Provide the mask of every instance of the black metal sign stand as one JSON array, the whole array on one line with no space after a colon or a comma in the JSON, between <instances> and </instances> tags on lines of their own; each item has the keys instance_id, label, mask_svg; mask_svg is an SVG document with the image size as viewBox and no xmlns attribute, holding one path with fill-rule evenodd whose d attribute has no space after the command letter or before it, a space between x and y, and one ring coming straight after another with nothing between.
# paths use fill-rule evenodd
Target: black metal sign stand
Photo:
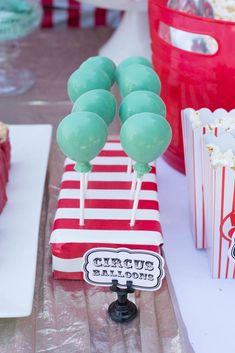
<instances>
[{"instance_id":1,"label":"black metal sign stand","mask_svg":"<svg viewBox=\"0 0 235 353\"><path fill-rule=\"evenodd\" d=\"M133 293L135 291L132 286L132 282L131 281L127 281L127 287L128 288L124 289L118 287L118 283L117 279L112 281L112 286L110 287L110 291L117 292L118 299L112 303L110 305L108 309L108 310L109 315L113 321L120 323L125 323L131 321L136 317L138 312L136 306L133 302L129 301L127 297L129 293Z\"/></svg>"}]
</instances>

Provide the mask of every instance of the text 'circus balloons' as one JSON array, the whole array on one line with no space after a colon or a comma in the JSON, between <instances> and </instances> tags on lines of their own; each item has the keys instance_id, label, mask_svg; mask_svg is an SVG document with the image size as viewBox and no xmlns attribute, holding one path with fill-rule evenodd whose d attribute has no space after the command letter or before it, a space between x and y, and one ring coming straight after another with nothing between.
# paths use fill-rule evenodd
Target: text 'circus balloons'
<instances>
[{"instance_id":1,"label":"text 'circus balloons'","mask_svg":"<svg viewBox=\"0 0 235 353\"><path fill-rule=\"evenodd\" d=\"M85 61L81 64L80 69L102 69L109 77L112 85L114 83L115 79L115 73L116 67L113 61L110 59L106 57L100 56L93 56L95 57L91 57Z\"/></svg>"},{"instance_id":2,"label":"text 'circus balloons'","mask_svg":"<svg viewBox=\"0 0 235 353\"><path fill-rule=\"evenodd\" d=\"M119 78L121 74L122 69L123 69L131 65L136 64L141 64L149 67L152 68L152 64L151 63L147 58L140 56L131 56L121 62L118 66L116 70L116 81L119 82Z\"/></svg>"},{"instance_id":3,"label":"text 'circus balloons'","mask_svg":"<svg viewBox=\"0 0 235 353\"><path fill-rule=\"evenodd\" d=\"M153 92L147 91L136 91L132 92L124 98L120 106L119 113L120 119L123 124L127 119L133 115L144 112L149 112L157 114L163 117L166 117L166 108L165 104L161 98Z\"/></svg>"},{"instance_id":4,"label":"text 'circus balloons'","mask_svg":"<svg viewBox=\"0 0 235 353\"><path fill-rule=\"evenodd\" d=\"M123 148L130 158L137 162L134 167L138 177L140 177L149 172L151 168L149 167L148 163L155 160L166 150L170 143L172 136L171 127L165 118L152 113L139 113L126 120L121 129L120 136L120 140Z\"/></svg>"},{"instance_id":5,"label":"text 'circus balloons'","mask_svg":"<svg viewBox=\"0 0 235 353\"><path fill-rule=\"evenodd\" d=\"M79 69L73 72L69 78L67 83L67 87L68 95L72 102L75 102L78 97L79 97L84 93L91 90L96 89L101 89L110 90L111 86L111 82L108 76L103 70L99 69L87 69L83 68L85 69Z\"/></svg>"},{"instance_id":6,"label":"text 'circus balloons'","mask_svg":"<svg viewBox=\"0 0 235 353\"><path fill-rule=\"evenodd\" d=\"M123 97L127 96L130 93L134 91L144 90L153 92L157 94L160 94L161 87L161 83L159 78L155 71L149 67L144 65L138 64L134 64L129 66L122 69L119 79L118 83L121 95Z\"/></svg>"},{"instance_id":7,"label":"text 'circus balloons'","mask_svg":"<svg viewBox=\"0 0 235 353\"><path fill-rule=\"evenodd\" d=\"M78 98L73 105L72 112L85 111L89 112L93 112L99 115L105 122L109 126L112 122L114 118L116 111L116 101L113 95L109 91L102 89L95 89L97 90L92 90L85 93Z\"/></svg>"},{"instance_id":8,"label":"text 'circus balloons'","mask_svg":"<svg viewBox=\"0 0 235 353\"><path fill-rule=\"evenodd\" d=\"M85 174L91 170L90 162L100 151L106 143L108 131L105 122L97 114L90 112L75 112L77 113L72 113L65 117L60 123L57 130L57 142L62 152L71 159L76 162L75 170Z\"/></svg>"}]
</instances>

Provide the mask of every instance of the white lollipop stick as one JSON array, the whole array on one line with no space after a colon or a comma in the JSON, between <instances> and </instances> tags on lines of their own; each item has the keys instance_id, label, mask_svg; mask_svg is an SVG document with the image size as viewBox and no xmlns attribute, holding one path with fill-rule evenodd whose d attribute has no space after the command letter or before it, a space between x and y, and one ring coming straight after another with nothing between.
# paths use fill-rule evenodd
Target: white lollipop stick
<instances>
[{"instance_id":1,"label":"white lollipop stick","mask_svg":"<svg viewBox=\"0 0 235 353\"><path fill-rule=\"evenodd\" d=\"M136 171L134 171L133 176L131 188L131 199L134 199L136 186L137 179L137 175Z\"/></svg>"},{"instance_id":2,"label":"white lollipop stick","mask_svg":"<svg viewBox=\"0 0 235 353\"><path fill-rule=\"evenodd\" d=\"M139 196L142 184L142 181L143 177L140 177L137 182L137 186L136 188L134 202L132 212L130 224L131 228L132 227L135 225L136 215L137 210L138 208Z\"/></svg>"},{"instance_id":3,"label":"white lollipop stick","mask_svg":"<svg viewBox=\"0 0 235 353\"><path fill-rule=\"evenodd\" d=\"M85 174L85 186L84 195L84 199L86 196L87 190L88 188L88 184L90 172L86 173Z\"/></svg>"},{"instance_id":4,"label":"white lollipop stick","mask_svg":"<svg viewBox=\"0 0 235 353\"><path fill-rule=\"evenodd\" d=\"M84 224L84 211L85 195L85 177L86 179L85 173L80 173L80 226L83 226Z\"/></svg>"},{"instance_id":5,"label":"white lollipop stick","mask_svg":"<svg viewBox=\"0 0 235 353\"><path fill-rule=\"evenodd\" d=\"M127 173L130 174L131 174L132 170L132 159L130 158L128 158Z\"/></svg>"}]
</instances>

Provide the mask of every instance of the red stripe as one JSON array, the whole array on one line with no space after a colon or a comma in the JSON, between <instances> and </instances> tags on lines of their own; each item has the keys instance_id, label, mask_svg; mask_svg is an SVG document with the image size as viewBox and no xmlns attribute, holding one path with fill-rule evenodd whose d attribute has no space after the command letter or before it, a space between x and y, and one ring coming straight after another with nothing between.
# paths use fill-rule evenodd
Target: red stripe
<instances>
[{"instance_id":1,"label":"red stripe","mask_svg":"<svg viewBox=\"0 0 235 353\"><path fill-rule=\"evenodd\" d=\"M235 182L234 182L233 197L233 212L235 212ZM233 278L235 278L235 266L234 264Z\"/></svg>"},{"instance_id":2,"label":"red stripe","mask_svg":"<svg viewBox=\"0 0 235 353\"><path fill-rule=\"evenodd\" d=\"M159 221L147 220L136 220L134 227L130 227L130 220L117 220L119 219L113 220L95 219L89 220L91 219L85 219L85 225L80 228L79 219L67 219L62 218L54 221L53 230L60 229L86 229L91 231L94 230L119 230L148 231L152 231L161 232L161 227Z\"/></svg>"},{"instance_id":3,"label":"red stripe","mask_svg":"<svg viewBox=\"0 0 235 353\"><path fill-rule=\"evenodd\" d=\"M127 157L127 154L122 150L102 150L98 155L98 157Z\"/></svg>"},{"instance_id":4,"label":"red stripe","mask_svg":"<svg viewBox=\"0 0 235 353\"><path fill-rule=\"evenodd\" d=\"M202 247L205 248L205 211L204 196L203 197L204 193L204 186L202 186Z\"/></svg>"},{"instance_id":5,"label":"red stripe","mask_svg":"<svg viewBox=\"0 0 235 353\"><path fill-rule=\"evenodd\" d=\"M68 20L68 25L71 27L79 27L80 21L80 3L74 0L69 0Z\"/></svg>"},{"instance_id":6,"label":"red stripe","mask_svg":"<svg viewBox=\"0 0 235 353\"><path fill-rule=\"evenodd\" d=\"M45 28L46 27L53 27L53 20L52 16L53 10L53 0L41 0L42 4L44 7L44 13L42 22L41 26Z\"/></svg>"},{"instance_id":7,"label":"red stripe","mask_svg":"<svg viewBox=\"0 0 235 353\"><path fill-rule=\"evenodd\" d=\"M226 271L226 278L228 278L228 274L229 268L230 260L231 259L227 258ZM231 245L231 240L229 243L228 249L229 249Z\"/></svg>"},{"instance_id":8,"label":"red stripe","mask_svg":"<svg viewBox=\"0 0 235 353\"><path fill-rule=\"evenodd\" d=\"M93 165L92 168L92 172L104 172L111 173L126 172L127 170L127 165ZM69 164L67 165L66 165L64 170L67 172L74 171L74 168L75 164ZM156 172L156 168L152 166L150 173L153 174L157 173Z\"/></svg>"},{"instance_id":9,"label":"red stripe","mask_svg":"<svg viewBox=\"0 0 235 353\"><path fill-rule=\"evenodd\" d=\"M212 258L213 274L214 276L214 265L215 251L214 247L215 249L215 206L216 184L216 172L211 166L211 185L213 185L213 181L214 181L213 194L213 217L212 222L213 220L212 229L212 237L213 235L212 244Z\"/></svg>"},{"instance_id":10,"label":"red stripe","mask_svg":"<svg viewBox=\"0 0 235 353\"><path fill-rule=\"evenodd\" d=\"M102 26L106 25L106 11L105 9L97 8L95 10L95 25L98 26Z\"/></svg>"},{"instance_id":11,"label":"red stripe","mask_svg":"<svg viewBox=\"0 0 235 353\"><path fill-rule=\"evenodd\" d=\"M88 189L109 190L130 190L131 188L131 182L111 181L89 181L88 184ZM61 184L61 189L80 189L80 181L75 180L73 181L67 180L69 181L63 181ZM157 184L154 182L143 182L142 185L141 190L146 190L157 191Z\"/></svg>"},{"instance_id":12,"label":"red stripe","mask_svg":"<svg viewBox=\"0 0 235 353\"><path fill-rule=\"evenodd\" d=\"M193 149L192 153L193 159L193 163L194 169L193 173L194 183L194 217L195 235L195 245L197 249L198 247L198 241L197 224L197 216L196 199L196 191L195 187L196 183L195 170L195 160L194 141L194 132L192 132Z\"/></svg>"},{"instance_id":13,"label":"red stripe","mask_svg":"<svg viewBox=\"0 0 235 353\"><path fill-rule=\"evenodd\" d=\"M223 220L224 202L224 197L225 179L225 167L223 167L222 170L222 185L221 202L221 207L220 224L221 224ZM220 235L219 252L219 263L218 274L218 278L221 278L221 271L222 253L222 245L223 235L220 231Z\"/></svg>"},{"instance_id":14,"label":"red stripe","mask_svg":"<svg viewBox=\"0 0 235 353\"><path fill-rule=\"evenodd\" d=\"M235 213L235 181L234 183L233 196L233 207L232 205L233 209L232 209Z\"/></svg>"},{"instance_id":15,"label":"red stripe","mask_svg":"<svg viewBox=\"0 0 235 353\"><path fill-rule=\"evenodd\" d=\"M85 208L89 208L120 209L132 209L133 205L133 201L131 200L116 200L90 199L86 199L85 202ZM78 199L60 199L58 202L58 208L79 208L80 206L80 200ZM159 205L157 201L145 200L139 200L138 207L138 209L144 209L159 210Z\"/></svg>"},{"instance_id":16,"label":"red stripe","mask_svg":"<svg viewBox=\"0 0 235 353\"><path fill-rule=\"evenodd\" d=\"M63 280L61 279L68 280L83 280L83 272L69 272L55 271L54 269L53 274L53 278L56 280ZM68 282L64 283L61 285L65 286Z\"/></svg>"},{"instance_id":17,"label":"red stripe","mask_svg":"<svg viewBox=\"0 0 235 353\"><path fill-rule=\"evenodd\" d=\"M155 245L151 245L129 244L118 244L100 243L96 243L89 242L85 243L60 243L52 244L52 254L57 257L64 259L69 259L80 258L89 250L95 248L110 248L114 249L123 248L127 248L133 250L146 250L160 253L160 247Z\"/></svg>"}]
</instances>

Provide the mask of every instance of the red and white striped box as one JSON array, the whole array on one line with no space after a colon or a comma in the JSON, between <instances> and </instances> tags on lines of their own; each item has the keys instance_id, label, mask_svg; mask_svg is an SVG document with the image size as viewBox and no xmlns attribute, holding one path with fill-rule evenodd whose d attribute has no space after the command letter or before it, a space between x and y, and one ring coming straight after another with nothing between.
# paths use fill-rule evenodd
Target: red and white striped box
<instances>
[{"instance_id":1,"label":"red and white striped box","mask_svg":"<svg viewBox=\"0 0 235 353\"><path fill-rule=\"evenodd\" d=\"M79 227L79 214L80 178L79 173L74 171L74 164L71 160L66 159L59 196L58 205L50 241L52 252L52 263L53 277L57 279L83 279L82 267L83 255L89 250L95 248L125 248L139 250L146 250L160 253L163 242L159 217L159 212L155 166L152 166L152 171L144 176L136 218L135 227L130 227L131 212L133 204L130 191L131 187L132 175L127 173L128 158L118 141L109 141L101 152L92 162L93 168L89 177L88 188L85 203L85 226Z\"/></svg>"},{"instance_id":2,"label":"red and white striped box","mask_svg":"<svg viewBox=\"0 0 235 353\"><path fill-rule=\"evenodd\" d=\"M189 108L182 111L182 124L184 147L185 164L188 188L190 219L191 229L193 234L195 246L197 248L206 248L205 221L205 208L203 194L202 165L203 136L207 133L210 133L216 136L223 134L226 130L231 128L226 122L234 120L235 114L235 110L228 112L223 109L218 109L213 112L206 108L203 108L197 111Z\"/></svg>"},{"instance_id":3,"label":"red and white striped box","mask_svg":"<svg viewBox=\"0 0 235 353\"><path fill-rule=\"evenodd\" d=\"M203 179L204 191L205 213L205 224L206 248L209 258L212 276L214 278L235 278L235 196L235 171L229 167L221 166L215 168L212 164L209 155L208 148L204 145L203 152Z\"/></svg>"}]
</instances>

